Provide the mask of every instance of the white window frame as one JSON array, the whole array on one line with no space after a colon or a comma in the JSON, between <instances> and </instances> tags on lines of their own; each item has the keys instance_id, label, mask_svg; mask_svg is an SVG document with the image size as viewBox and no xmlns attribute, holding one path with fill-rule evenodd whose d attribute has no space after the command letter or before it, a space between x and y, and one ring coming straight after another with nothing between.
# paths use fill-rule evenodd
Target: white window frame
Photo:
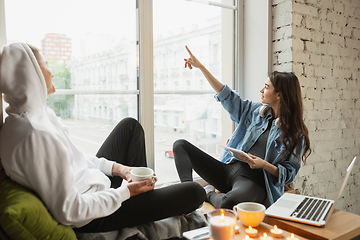
<instances>
[{"instance_id":1,"label":"white window frame","mask_svg":"<svg viewBox=\"0 0 360 240\"><path fill-rule=\"evenodd\" d=\"M222 46L223 53L221 61L226 62L231 58L229 64L223 64L222 70L223 74L222 78L222 82L237 90L244 98L259 102L259 91L272 67L271 51L272 39L272 29L271 2L260 0L235 0L235 5L238 8L234 23L239 35L234 38L223 38L233 42L222 43L232 47L225 48ZM138 95L138 118L145 131L146 148L148 165L153 168L155 164L154 139L154 113L153 44L153 0L137 0L137 4L138 36L138 63L139 91L135 91ZM5 0L0 0L0 45L1 49L7 42L6 35L5 12ZM230 137L234 129L234 125L229 123L229 118L226 112L222 109L222 133L224 142ZM212 5L225 6L222 4L200 0L190 0L197 2L206 2ZM3 121L3 116L2 101L0 101L1 116L0 121L0 127ZM224 25L223 28L230 28L234 29L234 26ZM225 4L231 2L231 0L222 0ZM226 13L222 18L227 18ZM233 54L237 51L237 55Z\"/></svg>"}]
</instances>

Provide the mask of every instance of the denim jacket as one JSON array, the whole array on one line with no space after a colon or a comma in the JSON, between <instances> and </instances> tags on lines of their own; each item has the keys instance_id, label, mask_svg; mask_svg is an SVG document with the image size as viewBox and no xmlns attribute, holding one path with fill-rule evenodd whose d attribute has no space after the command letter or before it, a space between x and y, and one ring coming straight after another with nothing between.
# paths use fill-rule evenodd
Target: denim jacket
<instances>
[{"instance_id":1,"label":"denim jacket","mask_svg":"<svg viewBox=\"0 0 360 240\"><path fill-rule=\"evenodd\" d=\"M282 141L281 137L282 131L275 125L275 121L269 122L272 117L271 111L269 111L265 117L261 117L259 113L259 109L263 104L241 99L238 93L234 92L225 84L220 93L216 94L215 98L220 101L225 110L229 113L232 120L238 124L238 125L227 144L230 147L238 149L247 152L252 147L259 137L267 128L268 124L272 124L270 130L267 142L265 158L264 160L278 167L280 176L276 177L264 170L263 170L267 195L267 199L264 205L268 206L275 202L284 192L284 186L292 182L299 170L301 165L301 159L304 153L304 140L303 136L297 149L297 153L300 158L298 159L288 151L284 156L285 146ZM233 157L225 150L219 160L225 163L229 163Z\"/></svg>"}]
</instances>

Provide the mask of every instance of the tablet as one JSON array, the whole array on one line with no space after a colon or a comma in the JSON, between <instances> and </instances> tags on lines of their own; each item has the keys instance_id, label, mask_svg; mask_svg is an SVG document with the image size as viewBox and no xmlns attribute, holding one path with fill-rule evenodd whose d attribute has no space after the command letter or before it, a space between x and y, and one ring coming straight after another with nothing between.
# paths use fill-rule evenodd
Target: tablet
<instances>
[{"instance_id":1,"label":"tablet","mask_svg":"<svg viewBox=\"0 0 360 240\"><path fill-rule=\"evenodd\" d=\"M204 227L188 231L184 232L183 235L185 238L193 240L209 239L210 235L209 231L209 227L207 226L205 227Z\"/></svg>"},{"instance_id":2,"label":"tablet","mask_svg":"<svg viewBox=\"0 0 360 240\"><path fill-rule=\"evenodd\" d=\"M245 162L247 162L243 160L239 157L242 156L246 158L251 159L252 159L248 154L241 150L240 150L226 146L219 145L222 147L227 151L235 158L240 161Z\"/></svg>"}]
</instances>

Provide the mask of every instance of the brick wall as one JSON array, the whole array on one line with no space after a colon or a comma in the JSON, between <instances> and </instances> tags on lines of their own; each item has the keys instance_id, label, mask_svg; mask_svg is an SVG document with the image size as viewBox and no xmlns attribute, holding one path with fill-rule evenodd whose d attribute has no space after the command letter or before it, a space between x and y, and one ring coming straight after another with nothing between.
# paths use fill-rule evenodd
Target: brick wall
<instances>
[{"instance_id":1,"label":"brick wall","mask_svg":"<svg viewBox=\"0 0 360 240\"><path fill-rule=\"evenodd\" d=\"M305 121L310 132L310 139L313 152L301 169L292 185L302 194L330 198L334 198L348 165L354 156L358 156L358 160L343 194L336 207L349 212L360 214L360 73L360 0L272 0L273 26L273 70L282 71L292 71L298 76L302 89Z\"/></svg>"}]
</instances>

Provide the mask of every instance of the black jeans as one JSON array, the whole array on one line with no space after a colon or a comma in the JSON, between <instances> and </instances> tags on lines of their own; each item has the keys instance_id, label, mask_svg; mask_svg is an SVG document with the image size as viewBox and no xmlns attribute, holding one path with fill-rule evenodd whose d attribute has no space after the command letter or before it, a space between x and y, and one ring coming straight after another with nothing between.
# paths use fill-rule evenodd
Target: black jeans
<instances>
[{"instance_id":1,"label":"black jeans","mask_svg":"<svg viewBox=\"0 0 360 240\"><path fill-rule=\"evenodd\" d=\"M173 216L189 213L195 210L202 204L206 197L203 189L200 185L192 183L181 183L170 186L150 191L133 197L123 202L120 208L112 214L108 216L96 219L82 227L73 230L80 232L103 232L121 229L125 227L130 227ZM134 118L125 118L117 125L105 141L96 155L129 166L146 166L146 160L144 134L142 126ZM122 182L121 177L110 177L111 181L111 186L115 188L120 186Z\"/></svg>"},{"instance_id":2,"label":"black jeans","mask_svg":"<svg viewBox=\"0 0 360 240\"><path fill-rule=\"evenodd\" d=\"M202 178L221 192L220 194L213 192L209 192L207 195L207 201L211 203L216 208L225 208L232 209L237 203L249 201L263 203L266 197L266 190L254 181L246 177L239 173L243 170L244 165L238 161L228 164L223 163L204 152L192 144L185 140L181 139L176 141L173 145L174 156L177 169L181 182L188 182L193 180L192 175L192 169L194 169Z\"/></svg>"}]
</instances>

